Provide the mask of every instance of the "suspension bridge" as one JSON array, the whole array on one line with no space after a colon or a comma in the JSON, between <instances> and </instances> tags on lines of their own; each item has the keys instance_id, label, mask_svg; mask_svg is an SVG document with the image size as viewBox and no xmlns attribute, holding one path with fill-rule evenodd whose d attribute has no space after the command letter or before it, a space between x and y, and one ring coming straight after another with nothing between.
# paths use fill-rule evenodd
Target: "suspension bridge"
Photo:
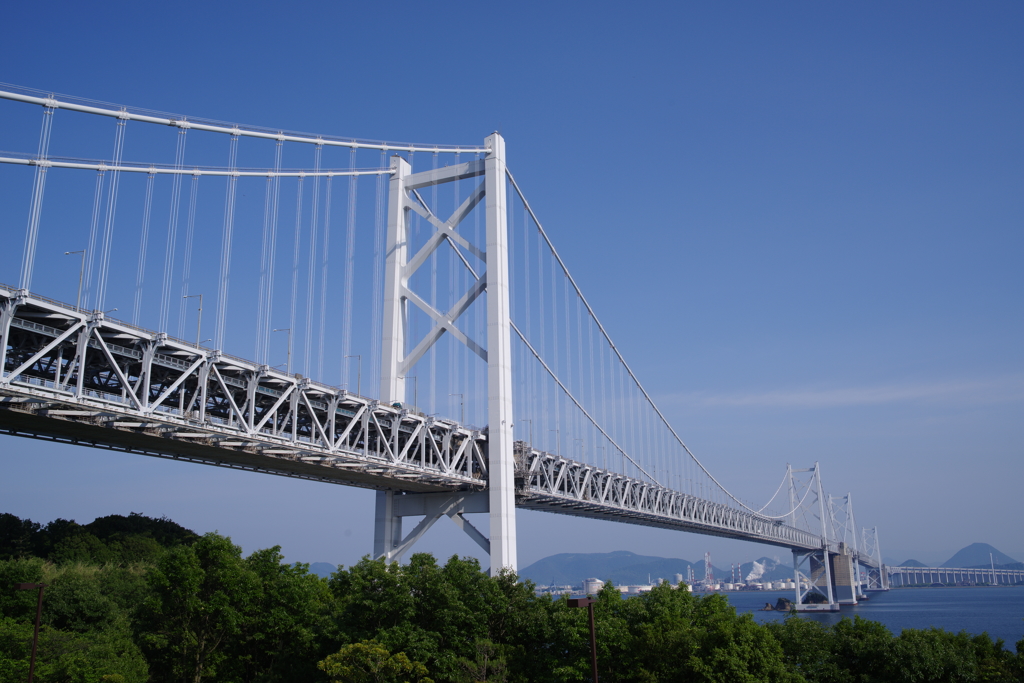
<instances>
[{"instance_id":1,"label":"suspension bridge","mask_svg":"<svg viewBox=\"0 0 1024 683\"><path fill-rule=\"evenodd\" d=\"M506 163L504 139L495 132L478 145L424 145L313 135L169 114L0 85L0 169L8 259L0 261L0 329L0 433L377 490L373 556L398 561L437 520L448 516L490 555L492 570L517 567L516 507L773 544L793 551L799 609L834 608L888 584L875 529L857 527L851 496L833 497L824 491L820 466L787 470L769 503L755 506L729 492L685 445L630 368L564 263ZM465 515L486 512L490 528L478 530ZM24 234L19 271L13 244ZM402 528L405 516L421 518L411 529Z\"/></svg>"}]
</instances>

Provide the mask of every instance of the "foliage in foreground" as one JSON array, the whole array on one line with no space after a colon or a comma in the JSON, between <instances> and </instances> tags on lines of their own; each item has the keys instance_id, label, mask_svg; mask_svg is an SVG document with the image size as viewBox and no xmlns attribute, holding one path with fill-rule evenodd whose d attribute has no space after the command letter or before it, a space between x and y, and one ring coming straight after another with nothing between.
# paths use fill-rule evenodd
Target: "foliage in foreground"
<instances>
[{"instance_id":1,"label":"foliage in foreground","mask_svg":"<svg viewBox=\"0 0 1024 683\"><path fill-rule=\"evenodd\" d=\"M430 683L590 681L587 610L569 608L567 601L535 596L530 582L519 583L513 574L485 575L475 560L452 558L441 565L427 554L414 554L407 566L364 560L325 579L310 574L306 565L285 563L278 547L244 556L229 539L213 533L198 537L168 520L118 518L100 546L89 543L98 556L49 553L49 561L31 555L33 535L47 529L1 519L20 546L0 546L0 615L0 682L26 679L36 593L8 589L17 582L47 583L36 679L42 683L112 683L350 681ZM1013 654L991 638L936 630L906 630L898 637L876 622L845 619L830 628L794 615L780 623L760 625L748 614L738 615L721 594L699 597L663 584L649 593L627 599L609 585L599 593L595 607L601 680L608 683L671 681L757 681L842 683L998 682L1024 681L1024 639ZM147 561L132 562L110 551L112 538L122 547L138 547L123 528L126 523L154 542ZM153 526L172 532L157 539Z\"/></svg>"}]
</instances>

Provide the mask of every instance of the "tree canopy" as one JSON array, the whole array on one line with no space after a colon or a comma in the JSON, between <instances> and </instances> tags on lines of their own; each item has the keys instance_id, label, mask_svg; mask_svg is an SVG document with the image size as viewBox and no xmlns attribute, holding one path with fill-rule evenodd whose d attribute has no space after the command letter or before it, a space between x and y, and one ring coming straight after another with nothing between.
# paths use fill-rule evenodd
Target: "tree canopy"
<instances>
[{"instance_id":1,"label":"tree canopy","mask_svg":"<svg viewBox=\"0 0 1024 683\"><path fill-rule=\"evenodd\" d=\"M535 595L533 584L509 573L487 576L475 559L453 557L442 563L426 553L413 555L407 565L365 559L324 579L310 573L307 565L286 562L278 546L245 555L230 539L214 532L200 536L166 519L157 520L135 514L102 518L84 526L62 519L43 525L0 514L0 682L26 679L36 600L35 592L13 590L14 583L46 583L36 679L42 683L260 683L357 681L427 683L564 683L590 680L588 611L569 607L568 600ZM857 618L828 626L793 615L782 622L760 625L748 614L738 614L723 595L699 596L664 583L643 595L626 598L610 583L598 593L595 608L600 678L605 683L647 683L663 681L819 683L1024 682L1024 639L1013 653L986 635L908 629L895 636L881 624Z\"/></svg>"}]
</instances>

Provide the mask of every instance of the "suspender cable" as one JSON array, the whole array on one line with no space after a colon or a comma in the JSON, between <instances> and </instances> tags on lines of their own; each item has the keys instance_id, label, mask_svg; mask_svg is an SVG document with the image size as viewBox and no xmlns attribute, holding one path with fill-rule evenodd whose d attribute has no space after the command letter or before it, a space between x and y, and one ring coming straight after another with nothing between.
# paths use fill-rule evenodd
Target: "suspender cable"
<instances>
[{"instance_id":1,"label":"suspender cable","mask_svg":"<svg viewBox=\"0 0 1024 683\"><path fill-rule=\"evenodd\" d=\"M382 335L384 262L385 237L387 228L383 203L385 190L384 175L377 176L374 224L374 261L372 334L371 339L371 366L370 370L371 384L378 392L380 384ZM386 152L381 150L380 166L383 167L386 161Z\"/></svg>"},{"instance_id":2,"label":"suspender cable","mask_svg":"<svg viewBox=\"0 0 1024 683\"><path fill-rule=\"evenodd\" d=\"M297 182L296 199L296 208L293 247L291 292L289 314L289 335L296 335L298 329L296 324L297 320L299 273L303 200L304 178L300 177Z\"/></svg>"},{"instance_id":3,"label":"suspender cable","mask_svg":"<svg viewBox=\"0 0 1024 683\"><path fill-rule=\"evenodd\" d=\"M325 192L323 245L321 251L320 297L319 304L317 368L316 379L321 382L325 381L324 377L324 348L326 317L326 305L329 255L332 188L333 176L328 176Z\"/></svg>"},{"instance_id":4,"label":"suspender cable","mask_svg":"<svg viewBox=\"0 0 1024 683\"><path fill-rule=\"evenodd\" d=\"M270 337L273 324L272 317L275 289L274 283L276 271L277 237L279 218L279 209L281 178L279 174L282 166L284 140L278 140L276 148L275 165L275 174L272 184L273 188L271 216L270 217L271 227L267 265L266 301L263 336L264 365L269 363L269 357Z\"/></svg>"},{"instance_id":5,"label":"suspender cable","mask_svg":"<svg viewBox=\"0 0 1024 683\"><path fill-rule=\"evenodd\" d=\"M349 381L350 374L349 369L352 333L352 315L355 257L354 259L356 223L357 176L349 176L345 254L345 265L343 297L342 337L341 382L350 392L352 387ZM355 168L357 151L354 147L350 152L350 167Z\"/></svg>"},{"instance_id":6,"label":"suspender cable","mask_svg":"<svg viewBox=\"0 0 1024 683\"><path fill-rule=\"evenodd\" d=\"M255 337L255 360L259 363L265 363L263 348L263 330L265 326L266 308L266 279L267 261L271 247L268 243L270 239L270 216L272 209L273 178L272 174L268 174L265 187L263 231L260 267L260 282L258 292L257 321Z\"/></svg>"},{"instance_id":7,"label":"suspender cable","mask_svg":"<svg viewBox=\"0 0 1024 683\"><path fill-rule=\"evenodd\" d=\"M462 394L462 405L465 405L465 393L459 385L459 364L462 344L449 343L448 382L448 393L452 394L451 399L455 398L455 393ZM453 298L457 298L454 292L461 291L456 289L461 281L460 273L456 269L456 258L455 251L457 247L449 242L450 249L448 250L449 292ZM454 194L454 207L459 207L459 181L457 180L452 183ZM449 309L454 301L450 301L445 304L445 309ZM453 411L448 415L456 416L454 404ZM461 410L458 414L463 415L465 410ZM456 156L455 164L458 164L458 156ZM460 415L460 420L465 420Z\"/></svg>"},{"instance_id":8,"label":"suspender cable","mask_svg":"<svg viewBox=\"0 0 1024 683\"><path fill-rule=\"evenodd\" d=\"M102 206L103 183L105 179L105 172L102 168L97 172L92 213L90 223L90 228L85 267L83 304L86 309L96 309L96 304L93 289L93 277L99 227L99 218Z\"/></svg>"},{"instance_id":9,"label":"suspender cable","mask_svg":"<svg viewBox=\"0 0 1024 683\"><path fill-rule=\"evenodd\" d=\"M527 336L532 335L531 278L531 271L530 266L531 260L529 236L531 228L524 210L523 215L522 245L523 255L523 320ZM530 362L528 366L524 361L522 370L526 387L525 395L534 396L533 375L536 364ZM534 425L536 411L530 410L530 424ZM522 436L523 440L532 441L530 432L526 431ZM529 405L525 401L523 405Z\"/></svg>"},{"instance_id":10,"label":"suspender cable","mask_svg":"<svg viewBox=\"0 0 1024 683\"><path fill-rule=\"evenodd\" d=\"M552 332L553 366L557 375L561 376L560 370L559 347L559 319L557 290L558 290L554 259L549 259L551 280ZM560 394L555 393L555 423L556 453L561 456L561 431L562 427L561 416L561 408L562 400Z\"/></svg>"},{"instance_id":11,"label":"suspender cable","mask_svg":"<svg viewBox=\"0 0 1024 683\"><path fill-rule=\"evenodd\" d=\"M228 176L226 184L225 201L219 278L218 282L217 315L214 343L216 349L224 349L224 336L226 329L226 318L228 307L231 257L238 176ZM229 168L235 170L237 163L238 135L232 135L229 144Z\"/></svg>"},{"instance_id":12,"label":"suspender cable","mask_svg":"<svg viewBox=\"0 0 1024 683\"><path fill-rule=\"evenodd\" d=\"M103 310L109 272L110 256L114 226L120 173L117 169L121 164L127 119L117 119L113 164L115 168L111 170L101 255L97 301L97 308Z\"/></svg>"},{"instance_id":13,"label":"suspender cable","mask_svg":"<svg viewBox=\"0 0 1024 683\"><path fill-rule=\"evenodd\" d=\"M675 431L642 386L622 356L571 276L555 250L554 247L515 180L509 171L508 176L517 193L538 226L540 233L548 245L554 257L559 263L593 318L621 364L646 400L657 414L659 419L671 433L673 437L705 475L711 479L723 492L727 496L749 512L758 512L751 508L720 484L710 472L690 450Z\"/></svg>"},{"instance_id":14,"label":"suspender cable","mask_svg":"<svg viewBox=\"0 0 1024 683\"><path fill-rule=\"evenodd\" d=\"M303 366L305 375L309 376L312 372L313 365L312 352L313 328L316 276L316 262L319 225L318 227L319 190L320 178L316 175L313 180L311 203L308 273L308 283L306 305ZM316 145L314 152L314 165L317 172L320 170L321 156L323 145Z\"/></svg>"},{"instance_id":15,"label":"suspender cable","mask_svg":"<svg viewBox=\"0 0 1024 683\"><path fill-rule=\"evenodd\" d=\"M642 473L655 483L661 484L652 476L637 462L606 432L601 427L580 403L567 387L544 361L517 327L510 322L511 328L529 349L534 356L541 364L564 394L580 411L612 444L626 458Z\"/></svg>"},{"instance_id":16,"label":"suspender cable","mask_svg":"<svg viewBox=\"0 0 1024 683\"><path fill-rule=\"evenodd\" d=\"M197 198L199 179L199 175L193 175L190 191L190 197L186 228L185 250L182 267L182 279L181 298L179 304L179 316L177 336L183 339L185 335L185 324L188 308L187 296L189 295L191 267L195 229L195 219L197 207Z\"/></svg>"},{"instance_id":17,"label":"suspender cable","mask_svg":"<svg viewBox=\"0 0 1024 683\"><path fill-rule=\"evenodd\" d=\"M545 286L546 280L543 254L541 241L537 241L537 265L538 301L537 332L541 353L546 354L547 342L545 324L546 318L545 307L546 297ZM541 402L542 418L538 433L542 442L548 443L548 424L552 412L549 408L548 395L546 388L547 381L541 375L541 382L538 386L541 390Z\"/></svg>"},{"instance_id":18,"label":"suspender cable","mask_svg":"<svg viewBox=\"0 0 1024 683\"><path fill-rule=\"evenodd\" d=\"M280 184L280 172L283 149L283 141L279 139L276 143L274 172L269 174L265 202L263 248L261 260L261 276L259 310L257 337L257 362L267 364L269 356L269 341L273 303L275 259L276 251L276 236L278 220L278 204Z\"/></svg>"},{"instance_id":19,"label":"suspender cable","mask_svg":"<svg viewBox=\"0 0 1024 683\"><path fill-rule=\"evenodd\" d=\"M167 332L170 304L170 293L172 278L181 185L181 174L175 174L172 178L172 187L165 256L158 330ZM174 168L180 170L182 166L187 132L187 127L179 127Z\"/></svg>"},{"instance_id":20,"label":"suspender cable","mask_svg":"<svg viewBox=\"0 0 1024 683\"><path fill-rule=\"evenodd\" d=\"M438 413L437 404L437 370L436 343L431 346L429 353L429 392L431 403L430 413ZM435 249L430 256L431 271L430 294L430 305L436 309L438 308L437 295L437 254ZM432 186L432 194L430 211L437 216L437 184ZM432 170L436 170L438 166L438 153L435 149L432 156ZM448 397L448 404L454 397Z\"/></svg>"},{"instance_id":21,"label":"suspender cable","mask_svg":"<svg viewBox=\"0 0 1024 683\"><path fill-rule=\"evenodd\" d=\"M144 200L143 219L141 229L139 253L132 322L136 325L140 324L140 317L148 243L154 185L156 174L150 173L147 177L146 191Z\"/></svg>"},{"instance_id":22,"label":"suspender cable","mask_svg":"<svg viewBox=\"0 0 1024 683\"><path fill-rule=\"evenodd\" d=\"M480 396L487 396L487 366L479 363L475 363L476 373L475 395ZM478 339L486 339L486 316L483 312L481 307L477 306L475 309L476 331ZM482 239L481 220L482 212L479 207L473 211L474 217L474 244L480 245ZM483 160L483 155L477 152L475 160Z\"/></svg>"},{"instance_id":23,"label":"suspender cable","mask_svg":"<svg viewBox=\"0 0 1024 683\"><path fill-rule=\"evenodd\" d=\"M52 127L54 107L44 106L40 135L37 153L37 160L29 213L23 256L20 283L21 289L30 289L34 266L34 262L46 177L47 167L45 163L48 151Z\"/></svg>"}]
</instances>

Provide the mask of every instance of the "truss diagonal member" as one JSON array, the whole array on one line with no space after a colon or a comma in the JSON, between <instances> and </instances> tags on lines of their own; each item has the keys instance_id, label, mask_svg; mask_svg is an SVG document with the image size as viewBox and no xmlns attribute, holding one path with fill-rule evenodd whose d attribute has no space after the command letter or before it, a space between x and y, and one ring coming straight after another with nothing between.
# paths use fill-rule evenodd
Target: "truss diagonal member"
<instances>
[{"instance_id":1,"label":"truss diagonal member","mask_svg":"<svg viewBox=\"0 0 1024 683\"><path fill-rule=\"evenodd\" d=\"M428 515L418 523L405 539L392 550L383 559L400 562L403 554L423 536L433 525L438 520L443 516L443 512L438 511Z\"/></svg>"},{"instance_id":2,"label":"truss diagonal member","mask_svg":"<svg viewBox=\"0 0 1024 683\"><path fill-rule=\"evenodd\" d=\"M0 377L0 383L8 383L13 380L73 334L83 328L85 323L80 321L71 327L44 347L21 365L5 377Z\"/></svg>"},{"instance_id":3,"label":"truss diagonal member","mask_svg":"<svg viewBox=\"0 0 1024 683\"><path fill-rule=\"evenodd\" d=\"M490 554L490 541L473 525L464 517L462 513L452 513L448 515L452 521L458 526L487 553Z\"/></svg>"},{"instance_id":4,"label":"truss diagonal member","mask_svg":"<svg viewBox=\"0 0 1024 683\"><path fill-rule=\"evenodd\" d=\"M98 343L108 362L115 372L125 391L134 404L137 410L142 410L142 404L131 387L131 383L120 367L100 334L99 329L95 328L93 333Z\"/></svg>"},{"instance_id":5,"label":"truss diagonal member","mask_svg":"<svg viewBox=\"0 0 1024 683\"><path fill-rule=\"evenodd\" d=\"M397 458L391 444L391 438L386 434L384 429L380 423L375 412L371 412L369 416L377 431L378 439L378 451L382 458L385 454L392 462L396 462ZM381 453L379 448L383 443L385 453ZM393 419L399 419L397 417Z\"/></svg>"},{"instance_id":6,"label":"truss diagonal member","mask_svg":"<svg viewBox=\"0 0 1024 683\"><path fill-rule=\"evenodd\" d=\"M155 402L141 409L143 413L151 413L158 407L198 368L206 361L206 357L201 353L188 369L184 371L174 383L163 391L159 398Z\"/></svg>"},{"instance_id":7,"label":"truss diagonal member","mask_svg":"<svg viewBox=\"0 0 1024 683\"><path fill-rule=\"evenodd\" d=\"M308 397L305 392L300 392L300 398L306 407L313 426L314 426L316 432L319 432L324 444L327 444L329 449L331 444L331 440L326 431L317 417L314 409Z\"/></svg>"},{"instance_id":8,"label":"truss diagonal member","mask_svg":"<svg viewBox=\"0 0 1024 683\"><path fill-rule=\"evenodd\" d=\"M403 296L433 318L436 324L402 362L401 373L406 374L442 335L445 331L449 332L486 362L488 358L487 351L461 331L454 323L486 289L486 273L473 284L473 285L449 311L447 315L443 315L424 301L416 294L407 288L403 288Z\"/></svg>"},{"instance_id":9,"label":"truss diagonal member","mask_svg":"<svg viewBox=\"0 0 1024 683\"><path fill-rule=\"evenodd\" d=\"M562 382L546 363L514 323L510 321L511 328L527 346L534 356L567 396L585 416L616 449L654 483L661 485L656 478L651 475L618 444L589 413Z\"/></svg>"},{"instance_id":10,"label":"truss diagonal member","mask_svg":"<svg viewBox=\"0 0 1024 683\"><path fill-rule=\"evenodd\" d=\"M212 365L213 372L220 388L243 429L247 435L251 435L256 432L248 427L248 422L243 413L238 407L233 396L216 365Z\"/></svg>"},{"instance_id":11,"label":"truss diagonal member","mask_svg":"<svg viewBox=\"0 0 1024 683\"><path fill-rule=\"evenodd\" d=\"M416 426L408 437L405 444L397 457L398 462L402 462L406 461L410 449L414 448L417 440L424 428L424 423L421 421L416 421Z\"/></svg>"},{"instance_id":12,"label":"truss diagonal member","mask_svg":"<svg viewBox=\"0 0 1024 683\"><path fill-rule=\"evenodd\" d=\"M332 451L341 448L341 445L346 442L350 434L357 425L361 422L364 415L368 409L366 404L360 404L360 406L352 417L340 436L334 441Z\"/></svg>"},{"instance_id":13,"label":"truss diagonal member","mask_svg":"<svg viewBox=\"0 0 1024 683\"><path fill-rule=\"evenodd\" d=\"M450 518L486 551L490 553L490 542L485 536L463 517L464 512L487 512L488 508L487 494L483 492L472 493L458 492L453 494L410 494L395 497L396 513L399 517L425 515L423 519L413 528L405 538L386 554L385 559L392 561L400 561L403 555L436 521L445 516Z\"/></svg>"},{"instance_id":14,"label":"truss diagonal member","mask_svg":"<svg viewBox=\"0 0 1024 683\"><path fill-rule=\"evenodd\" d=\"M287 390L283 391L281 395L270 409L265 412L263 416L253 429L254 434L260 432L273 415L278 411L283 403L288 400L295 389L295 385L291 384ZM255 406L252 406L252 410L255 411Z\"/></svg>"},{"instance_id":15,"label":"truss diagonal member","mask_svg":"<svg viewBox=\"0 0 1024 683\"><path fill-rule=\"evenodd\" d=\"M481 183L456 210L446 222L441 221L429 208L418 192L412 191L416 201L406 195L404 206L414 211L433 225L438 230L406 265L407 273L415 272L432 252L437 249L441 241L446 237L464 248L484 262L486 254L459 234L455 229L462 221L479 203L485 194L484 183Z\"/></svg>"},{"instance_id":16,"label":"truss diagonal member","mask_svg":"<svg viewBox=\"0 0 1024 683\"><path fill-rule=\"evenodd\" d=\"M458 494L440 501L428 500L424 518L413 529L389 554L388 560L400 561L403 554L422 537L431 526L443 516L453 516L459 513L466 497L465 494Z\"/></svg>"}]
</instances>

